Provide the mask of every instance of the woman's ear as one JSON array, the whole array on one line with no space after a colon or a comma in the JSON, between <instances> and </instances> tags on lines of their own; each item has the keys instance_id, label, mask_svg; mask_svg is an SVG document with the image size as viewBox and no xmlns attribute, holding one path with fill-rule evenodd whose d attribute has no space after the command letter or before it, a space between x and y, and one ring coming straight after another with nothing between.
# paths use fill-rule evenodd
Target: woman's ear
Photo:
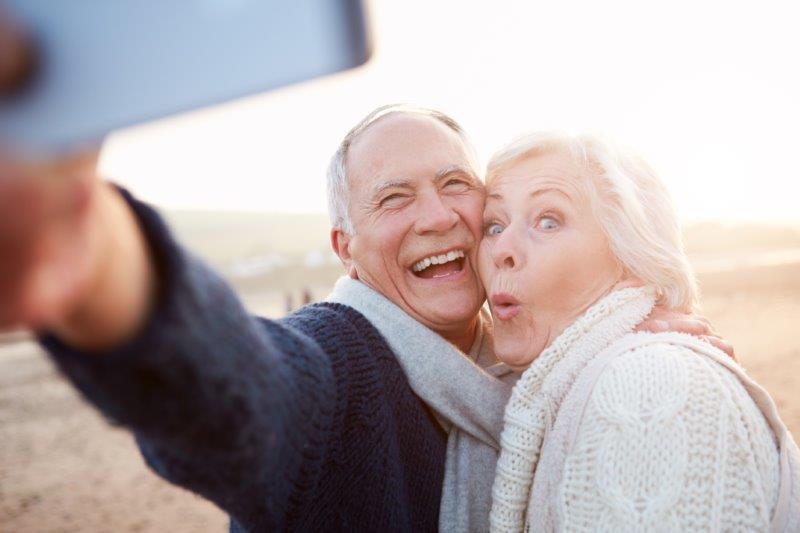
<instances>
[{"instance_id":1,"label":"woman's ear","mask_svg":"<svg viewBox=\"0 0 800 533\"><path fill-rule=\"evenodd\" d=\"M639 287L646 285L644 281L633 273L623 265L620 264L621 273L618 280L612 290L618 290L626 288Z\"/></svg>"},{"instance_id":2,"label":"woman's ear","mask_svg":"<svg viewBox=\"0 0 800 533\"><path fill-rule=\"evenodd\" d=\"M618 290L628 288L637 287L641 287L645 285L643 281L637 278L630 278L621 280L614 285L613 290Z\"/></svg>"}]
</instances>

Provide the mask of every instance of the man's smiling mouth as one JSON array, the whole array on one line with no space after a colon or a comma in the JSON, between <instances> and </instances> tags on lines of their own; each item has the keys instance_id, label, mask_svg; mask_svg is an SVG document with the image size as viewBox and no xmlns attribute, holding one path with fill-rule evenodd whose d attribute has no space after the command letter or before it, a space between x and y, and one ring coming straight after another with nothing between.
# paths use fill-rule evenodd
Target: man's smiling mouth
<instances>
[{"instance_id":1,"label":"man's smiling mouth","mask_svg":"<svg viewBox=\"0 0 800 533\"><path fill-rule=\"evenodd\" d=\"M459 249L450 251L445 253L432 255L422 259L414 264L411 269L415 276L425 279L429 279L445 277L461 271L464 267L465 257L464 251Z\"/></svg>"}]
</instances>

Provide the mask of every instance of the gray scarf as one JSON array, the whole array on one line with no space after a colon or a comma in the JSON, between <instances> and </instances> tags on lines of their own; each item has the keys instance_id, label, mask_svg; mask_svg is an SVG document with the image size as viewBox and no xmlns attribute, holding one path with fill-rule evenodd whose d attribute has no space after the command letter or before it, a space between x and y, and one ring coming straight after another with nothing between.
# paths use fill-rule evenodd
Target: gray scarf
<instances>
[{"instance_id":1,"label":"gray scarf","mask_svg":"<svg viewBox=\"0 0 800 533\"><path fill-rule=\"evenodd\" d=\"M440 511L439 530L445 532L488 531L491 505L491 492L499 449L499 439L503 424L503 413L517 375L500 362L483 369L442 337L418 322L382 295L359 281L344 277L338 280L327 300L352 307L366 317L384 337L396 356L409 381L411 388L435 413L437 419L448 434L444 482ZM480 351L480 344L491 343L489 320L483 319L481 338L472 351Z\"/></svg>"}]
</instances>

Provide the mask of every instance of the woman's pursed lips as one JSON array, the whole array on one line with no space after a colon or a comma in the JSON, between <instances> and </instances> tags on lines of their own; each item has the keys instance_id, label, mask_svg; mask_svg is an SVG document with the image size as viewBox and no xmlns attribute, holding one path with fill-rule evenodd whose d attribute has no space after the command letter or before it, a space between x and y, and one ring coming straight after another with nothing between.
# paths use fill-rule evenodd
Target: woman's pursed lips
<instances>
[{"instance_id":1,"label":"woman's pursed lips","mask_svg":"<svg viewBox=\"0 0 800 533\"><path fill-rule=\"evenodd\" d=\"M494 316L500 320L510 320L518 315L521 309L519 300L512 295L507 293L497 293L492 295L491 295L489 299Z\"/></svg>"}]
</instances>

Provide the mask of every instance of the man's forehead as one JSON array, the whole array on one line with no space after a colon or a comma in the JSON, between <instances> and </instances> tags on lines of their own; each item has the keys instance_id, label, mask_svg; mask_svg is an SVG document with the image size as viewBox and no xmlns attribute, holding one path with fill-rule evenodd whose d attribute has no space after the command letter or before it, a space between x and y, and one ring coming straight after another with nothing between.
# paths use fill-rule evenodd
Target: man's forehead
<instances>
[{"instance_id":1,"label":"man's forehead","mask_svg":"<svg viewBox=\"0 0 800 533\"><path fill-rule=\"evenodd\" d=\"M392 180L411 179L415 177L433 177L438 173L449 167L471 168L469 155L463 141L457 133L437 120L423 115L399 114L385 117L373 124L353 141L347 155L346 163L350 179L361 184L378 180Z\"/></svg>"},{"instance_id":2,"label":"man's forehead","mask_svg":"<svg viewBox=\"0 0 800 533\"><path fill-rule=\"evenodd\" d=\"M377 119L360 132L352 141L353 145L372 141L379 142L389 142L400 139L413 130L417 135L424 134L444 134L455 139L459 139L459 134L452 128L433 116L419 113L404 111L399 111L388 114Z\"/></svg>"}]
</instances>

